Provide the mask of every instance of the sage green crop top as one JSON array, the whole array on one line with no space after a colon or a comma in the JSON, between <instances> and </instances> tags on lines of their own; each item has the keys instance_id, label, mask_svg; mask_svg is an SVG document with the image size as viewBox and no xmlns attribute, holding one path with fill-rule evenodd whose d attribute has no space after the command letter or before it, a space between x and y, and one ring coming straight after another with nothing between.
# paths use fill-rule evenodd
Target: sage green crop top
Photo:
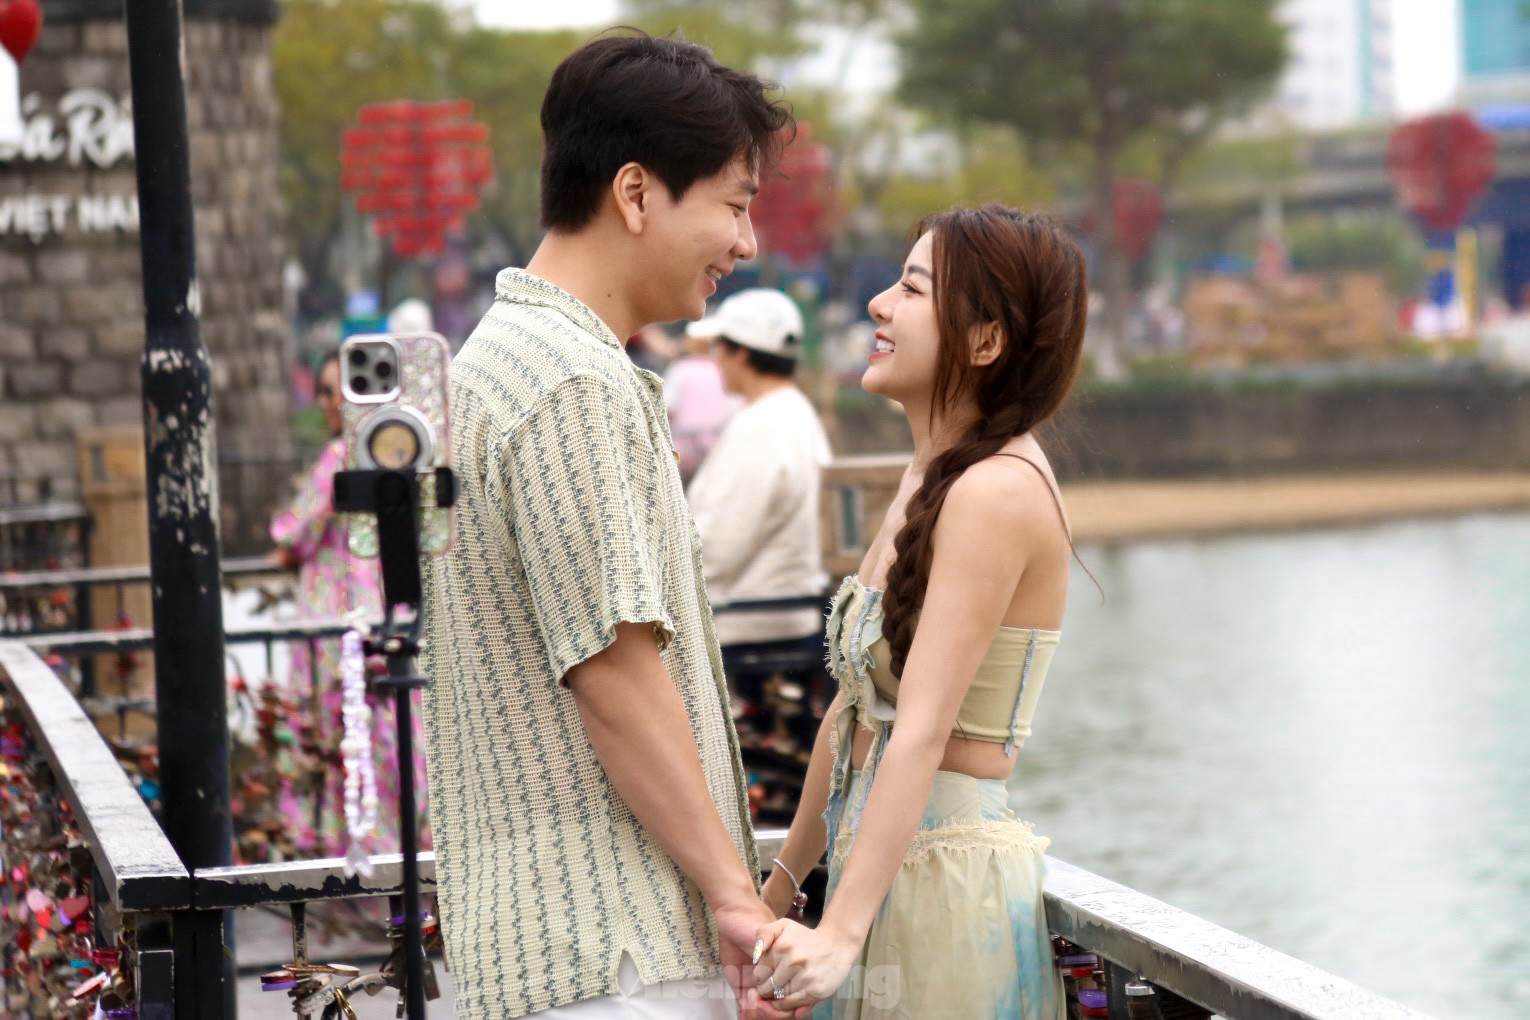
<instances>
[{"instance_id":1,"label":"sage green crop top","mask_svg":"<svg viewBox=\"0 0 1530 1020\"><path fill-rule=\"evenodd\" d=\"M953 736L1005 744L1006 754L1013 754L1031 733L1031 724L1046 676L1061 636L1058 631L1029 628L999 627L959 710ZM864 587L854 575L845 579L832 605L826 633L830 669L844 697L844 707L854 707L862 722L890 721L896 708L899 679L889 670L890 647L881 634L881 590Z\"/></svg>"}]
</instances>

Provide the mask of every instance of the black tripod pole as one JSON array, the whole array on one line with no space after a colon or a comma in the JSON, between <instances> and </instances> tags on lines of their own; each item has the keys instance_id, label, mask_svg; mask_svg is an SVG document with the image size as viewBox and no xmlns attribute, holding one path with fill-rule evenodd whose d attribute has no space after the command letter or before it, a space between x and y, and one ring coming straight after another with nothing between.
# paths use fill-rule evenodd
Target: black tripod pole
<instances>
[{"instance_id":1,"label":"black tripod pole","mask_svg":"<svg viewBox=\"0 0 1530 1020\"><path fill-rule=\"evenodd\" d=\"M424 955L419 896L418 859L418 827L415 788L412 713L412 691L418 684L412 654L389 655L387 659L396 712L398 758L400 767L400 826L403 880L405 969L404 984L407 1016L412 1020L422 1020L425 1016Z\"/></svg>"},{"instance_id":2,"label":"black tripod pole","mask_svg":"<svg viewBox=\"0 0 1530 1020\"><path fill-rule=\"evenodd\" d=\"M424 951L419 903L418 842L411 693L428 682L414 670L422 621L422 592L419 565L419 539L416 515L418 483L409 472L387 471L342 471L335 476L335 509L376 514L386 612L378 641L368 642L368 651L386 656L388 676L374 682L374 689L390 691L394 696L400 776L400 829L403 881L404 996L408 1020L425 1020ZM450 505L454 487L448 470L437 469L437 494L442 506ZM408 615L402 619L397 615L401 607Z\"/></svg>"}]
</instances>

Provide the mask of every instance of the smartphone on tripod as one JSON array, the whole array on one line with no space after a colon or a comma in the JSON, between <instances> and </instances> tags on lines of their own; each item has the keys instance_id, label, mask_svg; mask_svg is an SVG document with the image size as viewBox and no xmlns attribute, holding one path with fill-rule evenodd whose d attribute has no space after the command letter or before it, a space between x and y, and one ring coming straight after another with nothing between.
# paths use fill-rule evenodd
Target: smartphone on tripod
<instances>
[{"instance_id":1,"label":"smartphone on tripod","mask_svg":"<svg viewBox=\"0 0 1530 1020\"><path fill-rule=\"evenodd\" d=\"M451 508L438 506L435 469L450 466L448 403L449 345L438 333L359 335L348 338L340 347L343 432L347 453L347 468L355 470L415 470L418 481L418 529L420 554L440 556L449 550L453 537L453 514ZM380 555L376 515L353 512L348 523L350 551L355 555L372 558Z\"/></svg>"}]
</instances>

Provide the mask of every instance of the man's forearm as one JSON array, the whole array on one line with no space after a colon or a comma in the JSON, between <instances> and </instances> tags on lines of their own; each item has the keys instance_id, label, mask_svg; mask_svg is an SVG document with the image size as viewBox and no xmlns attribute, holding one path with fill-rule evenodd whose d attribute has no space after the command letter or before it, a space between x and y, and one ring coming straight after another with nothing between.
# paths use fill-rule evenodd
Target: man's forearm
<instances>
[{"instance_id":1,"label":"man's forearm","mask_svg":"<svg viewBox=\"0 0 1530 1020\"><path fill-rule=\"evenodd\" d=\"M569 680L587 735L614 788L637 818L715 908L755 898L755 879L745 868L711 797L684 705L654 646L650 624L621 624L616 644L570 671Z\"/></svg>"}]
</instances>

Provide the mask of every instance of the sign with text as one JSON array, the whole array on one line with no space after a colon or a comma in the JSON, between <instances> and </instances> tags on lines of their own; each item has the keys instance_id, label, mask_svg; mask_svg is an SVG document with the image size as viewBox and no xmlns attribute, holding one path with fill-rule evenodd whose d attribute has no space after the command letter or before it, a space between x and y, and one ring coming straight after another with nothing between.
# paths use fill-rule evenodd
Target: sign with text
<instances>
[{"instance_id":1,"label":"sign with text","mask_svg":"<svg viewBox=\"0 0 1530 1020\"><path fill-rule=\"evenodd\" d=\"M0 197L0 235L26 235L37 241L48 235L64 233L73 227L83 233L137 232L140 223L137 195L106 194L74 197L59 195L21 195Z\"/></svg>"},{"instance_id":2,"label":"sign with text","mask_svg":"<svg viewBox=\"0 0 1530 1020\"><path fill-rule=\"evenodd\" d=\"M64 93L50 108L37 93L28 94L21 104L21 136L19 141L0 142L0 163L63 163L69 166L108 169L135 156L130 97L115 98L95 88L77 88Z\"/></svg>"},{"instance_id":3,"label":"sign with text","mask_svg":"<svg viewBox=\"0 0 1530 1020\"><path fill-rule=\"evenodd\" d=\"M34 191L17 194L0 194L0 236L22 236L39 243L46 237L75 231L83 234L136 233L140 227L136 191L81 193L78 187L65 190L56 182L50 190L47 183L76 170L84 176L96 170L109 170L134 161L134 141L130 97L115 97L96 88L75 88L50 103L34 92L21 101L19 130L0 138L0 181L7 170L25 169L36 183Z\"/></svg>"}]
</instances>

